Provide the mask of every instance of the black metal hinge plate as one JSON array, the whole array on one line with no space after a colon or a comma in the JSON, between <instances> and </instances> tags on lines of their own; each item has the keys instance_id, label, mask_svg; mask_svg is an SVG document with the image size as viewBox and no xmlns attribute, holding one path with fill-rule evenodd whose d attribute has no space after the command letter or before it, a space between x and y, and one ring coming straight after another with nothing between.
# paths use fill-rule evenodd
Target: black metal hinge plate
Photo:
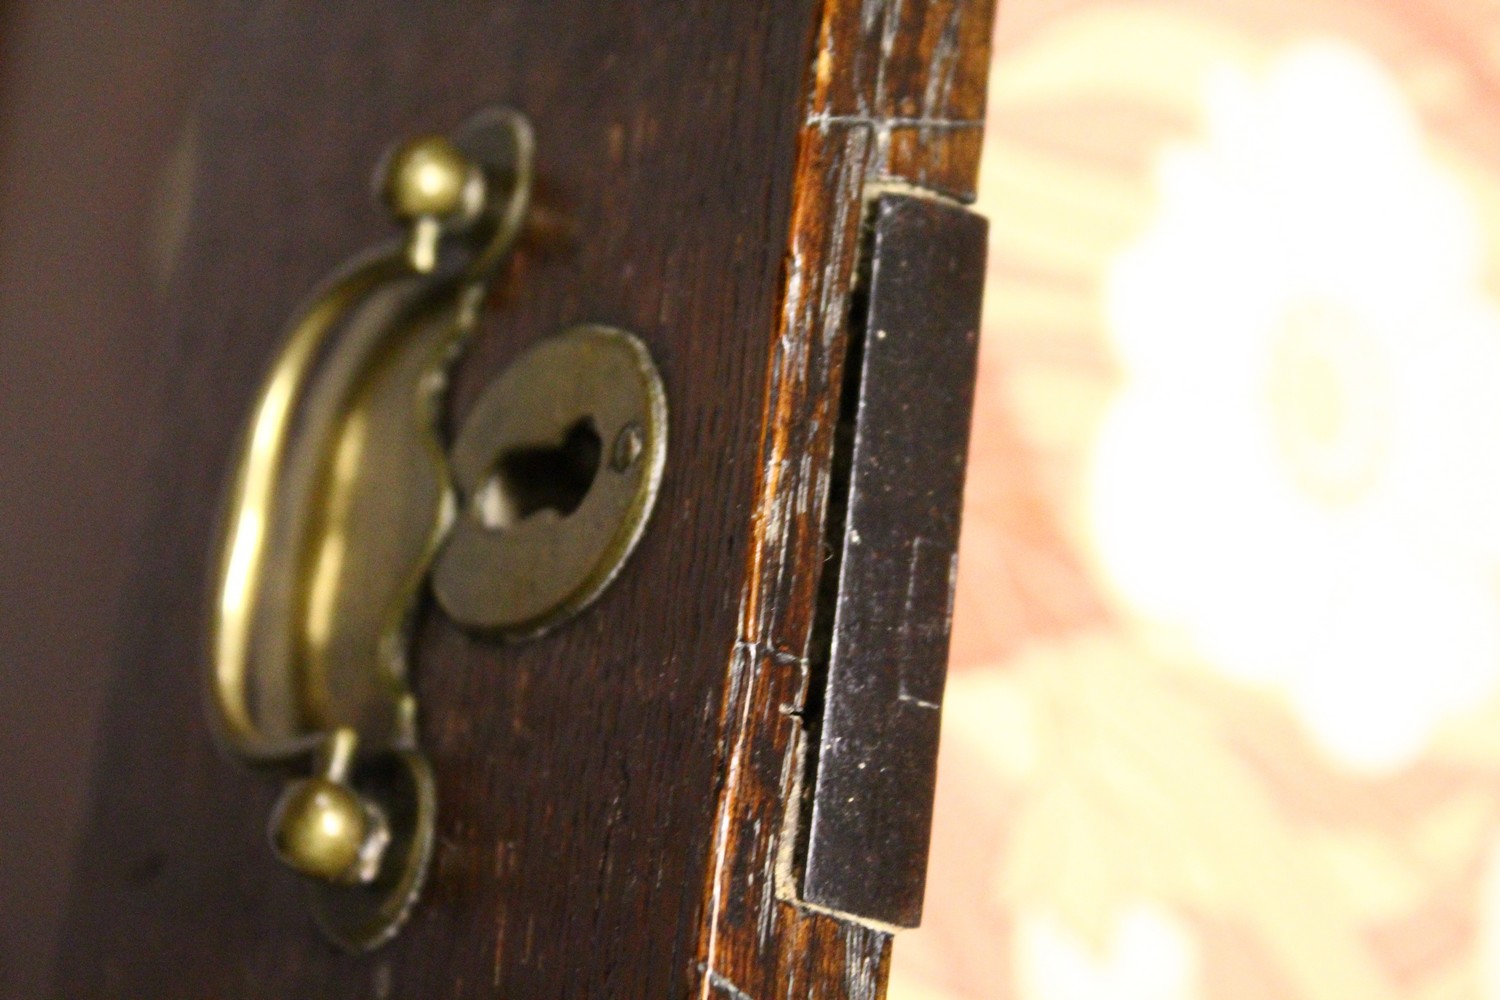
<instances>
[{"instance_id":1,"label":"black metal hinge plate","mask_svg":"<svg viewBox=\"0 0 1500 1000\"><path fill-rule=\"evenodd\" d=\"M921 915L936 773L940 710L946 673L957 550L976 368L987 227L984 219L956 205L924 197L887 194L872 204L862 294L856 296L843 405L842 450L836 461L828 530L832 549L825 576L814 660L823 688L810 693L811 763L800 850L802 901L865 921L897 927L916 926Z\"/></svg>"}]
</instances>

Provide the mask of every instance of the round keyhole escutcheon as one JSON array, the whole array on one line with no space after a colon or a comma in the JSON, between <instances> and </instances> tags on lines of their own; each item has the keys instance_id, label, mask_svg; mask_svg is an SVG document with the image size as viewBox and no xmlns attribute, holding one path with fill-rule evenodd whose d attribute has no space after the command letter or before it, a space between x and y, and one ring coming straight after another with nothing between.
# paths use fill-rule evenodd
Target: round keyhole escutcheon
<instances>
[{"instance_id":1,"label":"round keyhole escutcheon","mask_svg":"<svg viewBox=\"0 0 1500 1000\"><path fill-rule=\"evenodd\" d=\"M655 502L666 455L667 407L662 381L643 343L629 332L601 325L580 325L537 343L520 356L486 389L465 422L449 455L461 512L433 566L432 585L439 604L458 624L507 639L533 636L555 626L591 603L616 575L641 536Z\"/></svg>"}]
</instances>

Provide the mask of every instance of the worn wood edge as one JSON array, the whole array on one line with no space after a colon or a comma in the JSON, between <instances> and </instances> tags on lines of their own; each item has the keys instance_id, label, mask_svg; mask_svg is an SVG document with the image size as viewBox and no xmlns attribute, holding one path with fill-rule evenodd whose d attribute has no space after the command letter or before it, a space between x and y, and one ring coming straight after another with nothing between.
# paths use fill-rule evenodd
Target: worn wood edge
<instances>
[{"instance_id":1,"label":"worn wood edge","mask_svg":"<svg viewBox=\"0 0 1500 1000\"><path fill-rule=\"evenodd\" d=\"M771 342L758 470L737 641L731 655L720 717L718 792L695 968L694 997L752 1000L773 996L877 1000L885 995L892 929L797 903L792 855L805 777L808 737L802 717L807 704L814 605L823 563L835 427L848 344L850 306L866 205L889 190L962 203L972 200L977 176L995 0L945 0L921 5L895 0L827 0L822 9L805 85L806 111L799 141L778 324Z\"/></svg>"}]
</instances>

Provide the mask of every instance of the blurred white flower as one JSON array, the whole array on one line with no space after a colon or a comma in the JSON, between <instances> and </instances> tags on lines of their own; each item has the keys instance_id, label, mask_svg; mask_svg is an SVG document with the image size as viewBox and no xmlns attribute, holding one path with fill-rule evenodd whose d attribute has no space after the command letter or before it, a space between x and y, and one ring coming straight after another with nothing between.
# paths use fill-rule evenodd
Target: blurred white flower
<instances>
[{"instance_id":1,"label":"blurred white flower","mask_svg":"<svg viewBox=\"0 0 1500 1000\"><path fill-rule=\"evenodd\" d=\"M1021 1000L1189 1000L1200 995L1197 950L1185 926L1159 907L1141 903L1124 910L1115 922L1107 951L1099 953L1061 923L1037 914L1021 913L1016 932L1017 968Z\"/></svg>"},{"instance_id":2,"label":"blurred white flower","mask_svg":"<svg viewBox=\"0 0 1500 1000\"><path fill-rule=\"evenodd\" d=\"M1111 269L1107 316L1125 381L1097 441L1090 502L1097 556L1119 599L1138 619L1186 640L1200 657L1234 677L1281 690L1324 750L1345 766L1384 771L1413 761L1445 718L1492 692L1500 678L1500 605L1496 589L1500 547L1500 320L1480 289L1481 239L1473 210L1455 181L1432 160L1414 117L1385 70L1349 45L1332 41L1297 44L1256 76L1226 68L1207 87L1207 135L1200 144L1167 150L1159 165L1160 208L1151 226Z\"/></svg>"}]
</instances>

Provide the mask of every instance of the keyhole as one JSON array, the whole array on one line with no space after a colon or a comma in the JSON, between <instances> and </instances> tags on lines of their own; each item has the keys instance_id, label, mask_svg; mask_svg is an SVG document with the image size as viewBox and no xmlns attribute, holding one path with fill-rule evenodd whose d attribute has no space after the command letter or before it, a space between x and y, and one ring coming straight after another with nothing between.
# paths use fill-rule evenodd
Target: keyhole
<instances>
[{"instance_id":1,"label":"keyhole","mask_svg":"<svg viewBox=\"0 0 1500 1000\"><path fill-rule=\"evenodd\" d=\"M524 447L509 450L499 455L494 472L476 494L475 502L480 521L491 530L507 529L543 511L553 510L559 519L569 516L582 504L598 472L601 460L602 442L591 418L585 417L571 426L558 446Z\"/></svg>"}]
</instances>

